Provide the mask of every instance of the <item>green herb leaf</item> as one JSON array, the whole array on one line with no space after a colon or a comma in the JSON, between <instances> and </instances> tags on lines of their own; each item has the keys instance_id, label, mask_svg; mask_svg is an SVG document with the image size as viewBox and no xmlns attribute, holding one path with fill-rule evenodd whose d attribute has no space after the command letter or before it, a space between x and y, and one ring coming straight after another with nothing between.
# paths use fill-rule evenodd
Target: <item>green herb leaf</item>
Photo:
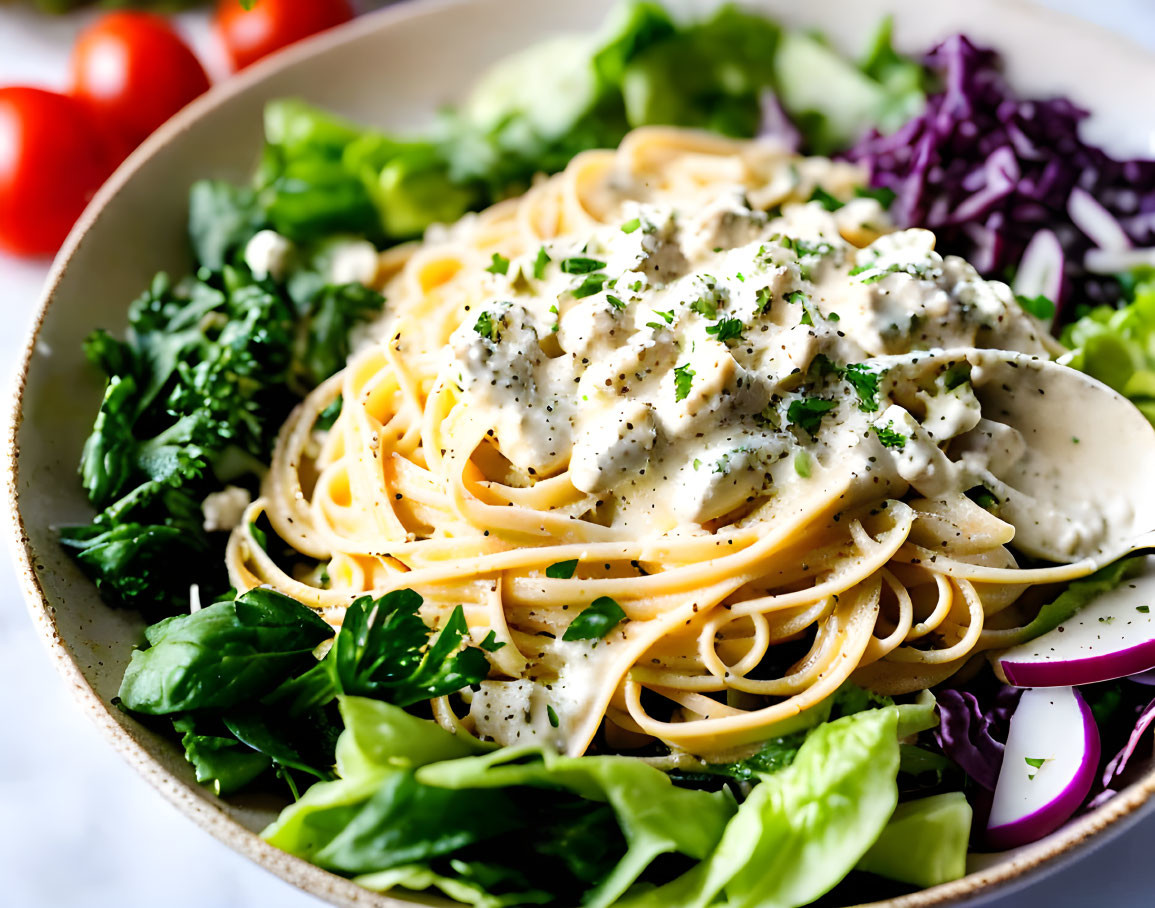
<instances>
[{"instance_id":1,"label":"green herb leaf","mask_svg":"<svg viewBox=\"0 0 1155 908\"><path fill-rule=\"evenodd\" d=\"M552 706L553 705L547 705L547 717L550 724L553 728L559 728L559 719L556 712Z\"/></svg>"},{"instance_id":2,"label":"green herb leaf","mask_svg":"<svg viewBox=\"0 0 1155 908\"><path fill-rule=\"evenodd\" d=\"M818 398L805 398L792 401L787 409L787 417L790 422L805 431L813 438L817 436L818 429L825 414L831 410L837 405L837 401Z\"/></svg>"},{"instance_id":3,"label":"green herb leaf","mask_svg":"<svg viewBox=\"0 0 1155 908\"><path fill-rule=\"evenodd\" d=\"M724 343L733 340L737 340L741 338L745 327L741 320L736 318L727 318L705 328L707 335L713 336L719 341Z\"/></svg>"},{"instance_id":4,"label":"green herb leaf","mask_svg":"<svg viewBox=\"0 0 1155 908\"><path fill-rule=\"evenodd\" d=\"M500 338L499 326L500 320L495 320L491 312L487 310L481 313L478 317L474 325L475 332L484 338L496 343Z\"/></svg>"},{"instance_id":5,"label":"green herb leaf","mask_svg":"<svg viewBox=\"0 0 1155 908\"><path fill-rule=\"evenodd\" d=\"M717 319L717 303L712 297L704 296L693 301L690 307L692 311L701 315L709 319Z\"/></svg>"},{"instance_id":6,"label":"green herb leaf","mask_svg":"<svg viewBox=\"0 0 1155 908\"><path fill-rule=\"evenodd\" d=\"M578 559L574 559L549 565L546 569L546 577L553 579L571 579L575 573L578 563Z\"/></svg>"},{"instance_id":7,"label":"green herb leaf","mask_svg":"<svg viewBox=\"0 0 1155 908\"><path fill-rule=\"evenodd\" d=\"M809 454L805 451L798 451L793 460L793 464L796 474L803 478L809 478L811 475L811 460Z\"/></svg>"},{"instance_id":8,"label":"green herb leaf","mask_svg":"<svg viewBox=\"0 0 1155 908\"><path fill-rule=\"evenodd\" d=\"M626 619L626 614L619 604L610 597L603 596L594 600L594 602L575 617L563 635L563 641L602 639L620 623Z\"/></svg>"},{"instance_id":9,"label":"green herb leaf","mask_svg":"<svg viewBox=\"0 0 1155 908\"><path fill-rule=\"evenodd\" d=\"M892 421L885 426L874 426L873 429L880 442L886 447L900 450L904 449L908 437L894 428Z\"/></svg>"},{"instance_id":10,"label":"green herb leaf","mask_svg":"<svg viewBox=\"0 0 1155 908\"><path fill-rule=\"evenodd\" d=\"M491 264L484 270L494 274L506 275L511 261L495 251L492 255Z\"/></svg>"},{"instance_id":11,"label":"green herb leaf","mask_svg":"<svg viewBox=\"0 0 1155 908\"><path fill-rule=\"evenodd\" d=\"M606 262L586 257L572 257L562 260L560 267L563 273L576 275L587 274L598 271L606 266Z\"/></svg>"},{"instance_id":12,"label":"green herb leaf","mask_svg":"<svg viewBox=\"0 0 1155 908\"><path fill-rule=\"evenodd\" d=\"M546 246L540 246L536 256L533 268L533 275L535 279L540 280L544 279L545 269L551 260L546 250Z\"/></svg>"},{"instance_id":13,"label":"green herb leaf","mask_svg":"<svg viewBox=\"0 0 1155 908\"><path fill-rule=\"evenodd\" d=\"M1054 317L1056 310L1055 303L1045 296L1039 295L1032 298L1017 294L1015 298L1024 311L1041 320L1048 321Z\"/></svg>"},{"instance_id":14,"label":"green herb leaf","mask_svg":"<svg viewBox=\"0 0 1155 908\"><path fill-rule=\"evenodd\" d=\"M621 228L622 232L628 234L632 233L638 229L641 225L640 219L636 217L624 223Z\"/></svg>"},{"instance_id":15,"label":"green herb leaf","mask_svg":"<svg viewBox=\"0 0 1155 908\"><path fill-rule=\"evenodd\" d=\"M853 388L859 400L859 409L864 412L876 412L879 408L878 394L882 372L876 372L866 363L847 364L844 374L844 378Z\"/></svg>"},{"instance_id":16,"label":"green herb leaf","mask_svg":"<svg viewBox=\"0 0 1155 908\"><path fill-rule=\"evenodd\" d=\"M884 209L888 209L896 198L896 194L893 190L883 187L867 187L861 186L854 189L855 196L861 198L870 198L878 201Z\"/></svg>"},{"instance_id":17,"label":"green herb leaf","mask_svg":"<svg viewBox=\"0 0 1155 908\"><path fill-rule=\"evenodd\" d=\"M624 310L626 307L626 303L618 297L611 294L607 294L606 299L616 310Z\"/></svg>"},{"instance_id":18,"label":"green herb leaf","mask_svg":"<svg viewBox=\"0 0 1155 908\"><path fill-rule=\"evenodd\" d=\"M808 201L811 202L819 202L826 211L833 212L838 210L846 204L836 198L820 186L816 186Z\"/></svg>"},{"instance_id":19,"label":"green herb leaf","mask_svg":"<svg viewBox=\"0 0 1155 908\"><path fill-rule=\"evenodd\" d=\"M684 399L689 395L693 378L696 374L688 363L674 368L675 401L678 402Z\"/></svg>"},{"instance_id":20,"label":"green herb leaf","mask_svg":"<svg viewBox=\"0 0 1155 908\"><path fill-rule=\"evenodd\" d=\"M605 273L592 273L587 275L583 281L571 292L575 298L585 298L601 291L608 277Z\"/></svg>"}]
</instances>

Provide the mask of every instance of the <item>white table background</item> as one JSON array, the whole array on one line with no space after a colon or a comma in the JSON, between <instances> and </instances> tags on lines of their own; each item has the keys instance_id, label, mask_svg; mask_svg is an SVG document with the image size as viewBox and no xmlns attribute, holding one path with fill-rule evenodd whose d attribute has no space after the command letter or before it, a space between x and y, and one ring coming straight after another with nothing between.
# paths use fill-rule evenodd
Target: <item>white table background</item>
<instances>
[{"instance_id":1,"label":"white table background","mask_svg":"<svg viewBox=\"0 0 1155 908\"><path fill-rule=\"evenodd\" d=\"M69 699L28 619L9 560L0 558L0 696L4 704L0 746L0 905L22 908L229 908L320 908L320 901L285 884L215 841L178 813L117 756ZM1022 892L991 903L992 908L1080 908L1093 904L1118 908L1145 908L1155 903L1155 863L1150 856L1155 840L1154 816L1108 846ZM53 19L6 7L0 9L0 84L28 83L63 88L71 38L91 14ZM0 333L0 379L9 382L22 340L22 327L29 322L48 263L17 261L0 255L0 318L10 328ZM1155 50L1155 4L1150 0L1042 0L1047 5L1110 26ZM202 13L181 15L179 22L213 70L220 71Z\"/></svg>"}]
</instances>

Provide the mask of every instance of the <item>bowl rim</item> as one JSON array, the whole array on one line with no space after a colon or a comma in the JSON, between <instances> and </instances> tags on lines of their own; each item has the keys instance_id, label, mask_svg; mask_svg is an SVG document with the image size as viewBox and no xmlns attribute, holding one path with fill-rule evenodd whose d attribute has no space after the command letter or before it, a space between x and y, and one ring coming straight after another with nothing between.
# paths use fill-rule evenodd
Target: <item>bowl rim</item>
<instances>
[{"instance_id":1,"label":"bowl rim","mask_svg":"<svg viewBox=\"0 0 1155 908\"><path fill-rule=\"evenodd\" d=\"M142 736L116 722L111 707L94 691L56 627L53 607L35 571L36 559L20 511L19 438L29 374L43 324L65 272L102 213L150 157L186 133L193 123L268 77L346 43L444 9L495 0L403 0L292 45L216 85L171 118L134 150L95 194L54 258L18 359L5 418L2 458L3 476L4 530L29 613L56 667L85 713L123 758L181 812L223 844L300 889L339 905L402 908L416 904L453 905L458 903L413 893L402 899L367 889L276 848L231 818L208 790L188 785L169 772L150 751ZM931 908L975 899L974 904L1025 887L1058 868L1057 859L1068 852L1077 859L1107 842L1106 830L1121 832L1155 809L1155 767L1104 804L1071 821L1047 838L1017 850L1011 857L951 882L870 904L870 908ZM1083 19L1025 0L1000 0L1005 5L1091 33L1097 43L1127 55L1155 59L1155 55L1124 36Z\"/></svg>"}]
</instances>

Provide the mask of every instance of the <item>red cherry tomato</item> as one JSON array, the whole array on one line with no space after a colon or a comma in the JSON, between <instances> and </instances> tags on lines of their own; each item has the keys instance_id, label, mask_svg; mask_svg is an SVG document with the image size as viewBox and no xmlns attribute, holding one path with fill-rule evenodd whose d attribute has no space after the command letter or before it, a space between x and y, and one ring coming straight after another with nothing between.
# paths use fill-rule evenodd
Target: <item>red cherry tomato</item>
<instances>
[{"instance_id":1,"label":"red cherry tomato","mask_svg":"<svg viewBox=\"0 0 1155 908\"><path fill-rule=\"evenodd\" d=\"M115 166L102 131L85 105L70 97L33 87L0 87L0 249L20 255L40 255L54 253L94 193Z\"/></svg>"},{"instance_id":2,"label":"red cherry tomato","mask_svg":"<svg viewBox=\"0 0 1155 908\"><path fill-rule=\"evenodd\" d=\"M102 17L80 34L72 53L73 94L91 106L101 118L114 126L132 146L138 144L167 119L210 87L209 79L195 55L165 20L155 15L136 12L117 12Z\"/></svg>"},{"instance_id":3,"label":"red cherry tomato","mask_svg":"<svg viewBox=\"0 0 1155 908\"><path fill-rule=\"evenodd\" d=\"M319 32L351 20L355 16L349 0L257 0L250 9L245 9L238 0L218 0L215 18L215 30L234 71L242 69L281 48Z\"/></svg>"}]
</instances>

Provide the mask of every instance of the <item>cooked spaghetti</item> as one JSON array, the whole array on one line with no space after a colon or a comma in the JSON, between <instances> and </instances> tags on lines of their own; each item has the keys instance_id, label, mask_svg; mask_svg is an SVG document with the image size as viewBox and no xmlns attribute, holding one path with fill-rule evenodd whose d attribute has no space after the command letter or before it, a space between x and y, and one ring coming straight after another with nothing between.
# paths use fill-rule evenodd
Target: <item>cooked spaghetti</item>
<instances>
[{"instance_id":1,"label":"cooked spaghetti","mask_svg":"<svg viewBox=\"0 0 1155 908\"><path fill-rule=\"evenodd\" d=\"M1016 531L999 515L1000 472L1022 449L1016 431L984 412L981 349L1047 357L1054 347L1039 323L1020 309L1006 285L982 280L963 259L938 256L928 230L894 231L877 200L854 195L863 175L851 165L792 155L775 146L665 128L633 132L617 151L588 152L528 192L381 258L386 312L342 371L313 391L284 425L263 488L230 538L227 566L238 590L268 584L321 611L335 625L353 598L409 587L424 596L423 618L435 624L461 603L475 643L494 633L491 677L470 695L433 702L439 723L504 743L536 739L581 755L602 728L609 746L629 750L657 737L675 751L716 759L785 730L849 679L888 695L919 691L961 671L984 650L1002 645L1030 612L1019 595L1032 583L1071 576L1083 569L1018 570L1008 546ZM292 567L277 563L251 530L261 516L303 558ZM1072 552L1085 528L1071 527Z\"/></svg>"}]
</instances>

